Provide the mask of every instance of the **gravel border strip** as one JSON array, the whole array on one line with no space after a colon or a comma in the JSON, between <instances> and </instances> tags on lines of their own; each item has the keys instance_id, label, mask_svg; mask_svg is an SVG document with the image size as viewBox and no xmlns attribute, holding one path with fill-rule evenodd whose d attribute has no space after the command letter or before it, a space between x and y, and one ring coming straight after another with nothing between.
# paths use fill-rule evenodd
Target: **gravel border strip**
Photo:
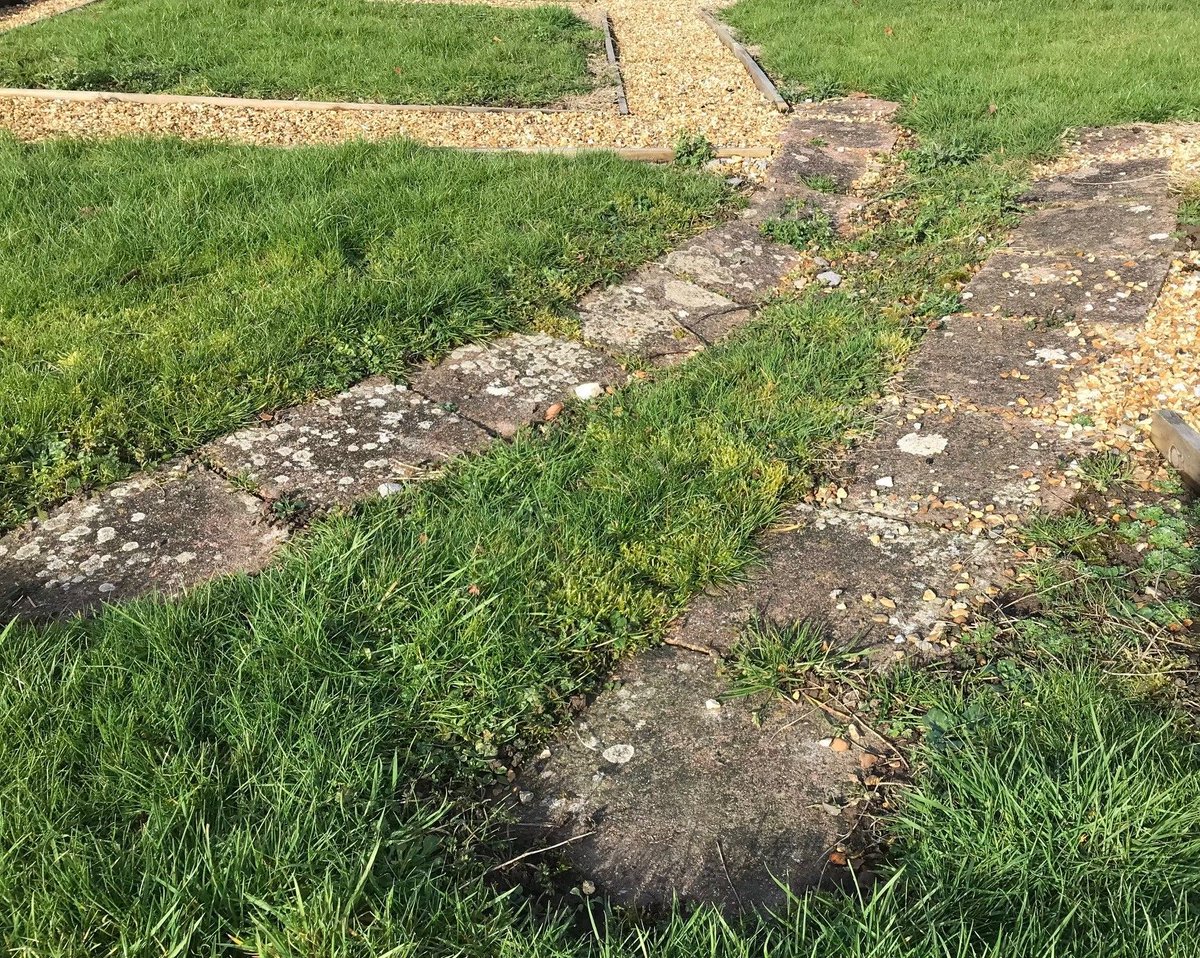
<instances>
[{"instance_id":1,"label":"gravel border strip","mask_svg":"<svg viewBox=\"0 0 1200 958\"><path fill-rule=\"evenodd\" d=\"M785 113L791 112L791 106L781 95L769 77L749 52L747 48L737 40L729 29L707 10L699 9L699 16L715 33L725 47L742 63L753 82L778 112Z\"/></svg>"},{"instance_id":2,"label":"gravel border strip","mask_svg":"<svg viewBox=\"0 0 1200 958\"><path fill-rule=\"evenodd\" d=\"M32 2L19 5L0 11L0 34L97 2L97 0L32 0Z\"/></svg>"}]
</instances>

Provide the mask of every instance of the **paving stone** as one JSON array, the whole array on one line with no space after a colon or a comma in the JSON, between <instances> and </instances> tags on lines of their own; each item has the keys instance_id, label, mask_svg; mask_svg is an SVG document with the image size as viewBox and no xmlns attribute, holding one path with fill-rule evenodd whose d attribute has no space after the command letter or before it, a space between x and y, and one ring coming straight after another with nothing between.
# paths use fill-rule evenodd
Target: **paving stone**
<instances>
[{"instance_id":1,"label":"paving stone","mask_svg":"<svg viewBox=\"0 0 1200 958\"><path fill-rule=\"evenodd\" d=\"M885 412L888 421L871 442L855 452L847 508L864 509L907 521L997 535L1035 510L1056 508L1070 494L1057 478L1076 450L1059 439L1055 430L1035 421L945 400L912 399Z\"/></svg>"},{"instance_id":2,"label":"paving stone","mask_svg":"<svg viewBox=\"0 0 1200 958\"><path fill-rule=\"evenodd\" d=\"M1158 295L1169 269L1169 258L1155 257L1137 260L1120 257L1045 256L1000 252L991 256L963 293L964 305L976 314L1047 318L1055 317L1111 323L1141 323Z\"/></svg>"},{"instance_id":3,"label":"paving stone","mask_svg":"<svg viewBox=\"0 0 1200 958\"><path fill-rule=\"evenodd\" d=\"M888 120L896 114L900 107L900 103L869 97L844 97L810 103L796 104L796 113L802 116L819 116L857 120Z\"/></svg>"},{"instance_id":4,"label":"paving stone","mask_svg":"<svg viewBox=\"0 0 1200 958\"><path fill-rule=\"evenodd\" d=\"M1130 125L1101 127L1084 127L1076 131L1077 146L1077 155L1087 158L1104 159L1119 154L1124 154L1151 141L1156 133L1154 127L1135 124Z\"/></svg>"},{"instance_id":5,"label":"paving stone","mask_svg":"<svg viewBox=\"0 0 1200 958\"><path fill-rule=\"evenodd\" d=\"M410 387L438 403L452 405L461 414L505 437L512 436L521 426L542 421L549 406L575 398L589 398L604 387L622 385L626 377L620 366L607 356L572 341L557 339L544 334L520 335L508 336L487 344L470 344L454 351L435 367L424 369L410 379Z\"/></svg>"},{"instance_id":6,"label":"paving stone","mask_svg":"<svg viewBox=\"0 0 1200 958\"><path fill-rule=\"evenodd\" d=\"M220 574L255 571L262 568L287 535L262 521L262 502L237 490L208 469L175 466L120 482L89 498L65 504L46 519L9 533L0 542L0 620L22 617L45 619L87 612L102 603L130 599L153 592L171 595Z\"/></svg>"},{"instance_id":7,"label":"paving stone","mask_svg":"<svg viewBox=\"0 0 1200 958\"><path fill-rule=\"evenodd\" d=\"M717 705L726 687L711 658L663 648L632 658L620 671L617 687L601 694L562 738L550 746L550 756L525 769L516 781L519 844L540 847L576 838L560 851L576 876L623 905L656 908L669 906L677 895L683 903L708 902L736 909L785 903L775 878L796 891L849 878L848 869L829 864L827 855L854 826L858 810L841 807L855 791L856 753L838 752L819 743L833 732L819 711L791 706L768 694Z\"/></svg>"},{"instance_id":8,"label":"paving stone","mask_svg":"<svg viewBox=\"0 0 1200 958\"><path fill-rule=\"evenodd\" d=\"M1104 200L1112 201L1129 200L1163 201L1168 195L1170 163L1166 158L1150 158L1113 162L1095 161L1080 169L1035 181L1020 199L1026 204L1042 204Z\"/></svg>"},{"instance_id":9,"label":"paving stone","mask_svg":"<svg viewBox=\"0 0 1200 958\"><path fill-rule=\"evenodd\" d=\"M798 115L789 125L784 135L784 141L792 141L802 145L827 148L835 152L843 149L882 153L890 152L895 146L899 137L899 129L890 123L878 121L854 122Z\"/></svg>"},{"instance_id":10,"label":"paving stone","mask_svg":"<svg viewBox=\"0 0 1200 958\"><path fill-rule=\"evenodd\" d=\"M806 188L776 187L768 184L755 192L742 216L743 221L756 225L772 219L791 219L810 218L814 211L821 211L829 218L836 231L846 236L850 231L852 216L865 205L865 201L855 196L821 193Z\"/></svg>"},{"instance_id":11,"label":"paving stone","mask_svg":"<svg viewBox=\"0 0 1200 958\"><path fill-rule=\"evenodd\" d=\"M732 222L709 231L667 255L663 261L664 268L682 278L688 279L709 290L717 292L742 305L750 305L761 301L777 290L783 277L800 263L799 253L793 248L767 239L754 225L744 222Z\"/></svg>"},{"instance_id":12,"label":"paving stone","mask_svg":"<svg viewBox=\"0 0 1200 958\"><path fill-rule=\"evenodd\" d=\"M784 519L783 531L764 535L762 561L743 582L700 596L671 628L674 638L727 653L745 635L748 625L756 619L782 626L815 621L846 646L877 650L888 660L894 652L944 653L956 616L964 620L1000 579L1007 552L999 543L964 532L946 532L886 517L831 507L797 506Z\"/></svg>"},{"instance_id":13,"label":"paving stone","mask_svg":"<svg viewBox=\"0 0 1200 958\"><path fill-rule=\"evenodd\" d=\"M826 147L813 147L808 140L791 135L789 130L781 139L779 147L767 171L769 177L781 185L801 186L812 183L818 178L829 178L837 188L830 192L847 193L855 181L862 177L873 165L868 151L848 150L839 151Z\"/></svg>"},{"instance_id":14,"label":"paving stone","mask_svg":"<svg viewBox=\"0 0 1200 958\"><path fill-rule=\"evenodd\" d=\"M209 444L200 455L229 475L252 482L261 494L272 499L286 497L327 509L375 495L382 484L408 479L461 453L481 448L491 439L486 432L464 418L417 393L380 377L371 378L336 396L278 413L276 423L242 430Z\"/></svg>"},{"instance_id":15,"label":"paving stone","mask_svg":"<svg viewBox=\"0 0 1200 958\"><path fill-rule=\"evenodd\" d=\"M1052 414L1050 409L1063 387L1096 358L1075 322L1052 324L1043 321L964 316L949 316L940 327L926 332L914 356L909 359L901 382L905 392L926 397L946 397L983 407L1003 407L1019 415Z\"/></svg>"},{"instance_id":16,"label":"paving stone","mask_svg":"<svg viewBox=\"0 0 1200 958\"><path fill-rule=\"evenodd\" d=\"M1013 252L1030 254L1069 255L1111 255L1130 259L1153 255L1168 255L1176 246L1177 203L1170 198L1156 199L1097 200L1073 206L1044 208L1025 216L1006 247Z\"/></svg>"},{"instance_id":17,"label":"paving stone","mask_svg":"<svg viewBox=\"0 0 1200 958\"><path fill-rule=\"evenodd\" d=\"M639 355L648 360L661 363L677 362L698 351L749 319L750 315L730 299L683 280L659 266L651 265L636 271L621 284L588 294L579 304L579 313L584 339L617 352Z\"/></svg>"}]
</instances>

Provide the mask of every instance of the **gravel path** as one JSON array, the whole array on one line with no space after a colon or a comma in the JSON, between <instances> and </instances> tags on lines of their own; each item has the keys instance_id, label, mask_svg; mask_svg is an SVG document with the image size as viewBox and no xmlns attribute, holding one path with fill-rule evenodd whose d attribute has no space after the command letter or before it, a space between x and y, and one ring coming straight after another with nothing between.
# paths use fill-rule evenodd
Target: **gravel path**
<instances>
[{"instance_id":1,"label":"gravel path","mask_svg":"<svg viewBox=\"0 0 1200 958\"><path fill-rule=\"evenodd\" d=\"M484 148L598 147L603 148L670 147L681 130L701 133L722 147L760 147L775 143L786 121L769 106L741 65L698 17L699 4L691 0L608 0L605 5L614 28L631 115L578 111L552 113L464 114L411 111L401 113L292 109L272 109L188 104L152 105L111 102L76 102L7 96L0 99L0 127L24 139L168 134L189 138L215 138L272 145L286 145L407 136L433 145ZM45 0L22 11L28 16L52 6L66 7L71 0ZM498 0L512 6L515 0Z\"/></svg>"},{"instance_id":2,"label":"gravel path","mask_svg":"<svg viewBox=\"0 0 1200 958\"><path fill-rule=\"evenodd\" d=\"M1106 360L1089 368L1061 396L1056 406L1068 436L1084 440L1099 451L1110 450L1135 453L1141 479L1163 478L1161 458L1150 443L1150 418L1156 410L1169 409L1181 413L1194 424L1200 424L1200 252L1191 251L1175 258L1161 293L1143 325L1122 337L1123 341L1102 343ZM1176 188L1200 179L1200 123L1170 123L1080 131L1072 148L1041 173L1074 173L1096 159L1107 161L1167 159L1172 183Z\"/></svg>"},{"instance_id":3,"label":"gravel path","mask_svg":"<svg viewBox=\"0 0 1200 958\"><path fill-rule=\"evenodd\" d=\"M95 2L95 0L35 0L35 2L0 10L0 33L22 26Z\"/></svg>"}]
</instances>

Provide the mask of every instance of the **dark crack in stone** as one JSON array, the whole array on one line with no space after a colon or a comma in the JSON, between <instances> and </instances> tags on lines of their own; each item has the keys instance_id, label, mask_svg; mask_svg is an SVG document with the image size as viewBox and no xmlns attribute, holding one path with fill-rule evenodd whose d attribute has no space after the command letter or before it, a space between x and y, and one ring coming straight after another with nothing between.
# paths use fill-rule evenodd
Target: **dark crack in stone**
<instances>
[{"instance_id":1,"label":"dark crack in stone","mask_svg":"<svg viewBox=\"0 0 1200 958\"><path fill-rule=\"evenodd\" d=\"M662 264L667 270L743 305L751 305L761 301L777 290L784 276L799 264L800 256L794 248L769 240L753 225L743 222L734 222L713 229L667 255Z\"/></svg>"},{"instance_id":2,"label":"dark crack in stone","mask_svg":"<svg viewBox=\"0 0 1200 958\"><path fill-rule=\"evenodd\" d=\"M596 398L606 387L623 385L626 377L620 366L607 356L577 343L542 334L526 335L517 334L485 344L470 344L454 351L435 367L418 372L410 381L412 388L437 402L450 405L460 413L503 436L510 437L522 426L543 420L547 409L555 403Z\"/></svg>"},{"instance_id":3,"label":"dark crack in stone","mask_svg":"<svg viewBox=\"0 0 1200 958\"><path fill-rule=\"evenodd\" d=\"M618 353L634 354L656 363L677 362L702 349L751 317L731 300L678 277L656 264L643 268L630 275L619 285L590 293L579 303L579 315L584 339Z\"/></svg>"},{"instance_id":4,"label":"dark crack in stone","mask_svg":"<svg viewBox=\"0 0 1200 958\"><path fill-rule=\"evenodd\" d=\"M230 486L225 480L206 469L174 467L122 481L89 498L73 501L55 510L46 520L38 520L0 539L0 621L20 616L43 620L88 611L103 603L132 599L152 592L172 595L220 574L260 570L286 537L286 533L262 521L262 503Z\"/></svg>"},{"instance_id":5,"label":"dark crack in stone","mask_svg":"<svg viewBox=\"0 0 1200 958\"><path fill-rule=\"evenodd\" d=\"M888 661L894 652L940 654L946 646L935 642L950 637L953 618L997 579L1004 549L985 536L943 531L882 516L831 507L797 506L785 517L783 531L762 535L762 559L741 583L713 590L697 598L672 626L673 637L727 654L755 620L785 627L805 622L818 624L847 649L869 649Z\"/></svg>"}]
</instances>

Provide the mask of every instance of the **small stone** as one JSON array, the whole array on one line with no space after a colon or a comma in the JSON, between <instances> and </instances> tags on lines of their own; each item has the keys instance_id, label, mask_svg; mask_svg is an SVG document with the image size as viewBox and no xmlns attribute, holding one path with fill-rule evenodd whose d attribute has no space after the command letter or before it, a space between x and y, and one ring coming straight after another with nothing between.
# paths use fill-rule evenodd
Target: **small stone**
<instances>
[{"instance_id":1,"label":"small stone","mask_svg":"<svg viewBox=\"0 0 1200 958\"><path fill-rule=\"evenodd\" d=\"M831 270L826 270L817 274L816 279L822 284L828 287L836 287L840 285L842 281L841 275L835 271Z\"/></svg>"},{"instance_id":2,"label":"small stone","mask_svg":"<svg viewBox=\"0 0 1200 958\"><path fill-rule=\"evenodd\" d=\"M379 485L377 490L379 495L384 498L402 492L405 487L403 483L390 482L386 482Z\"/></svg>"},{"instance_id":3,"label":"small stone","mask_svg":"<svg viewBox=\"0 0 1200 958\"><path fill-rule=\"evenodd\" d=\"M837 752L844 752L850 750L850 743L839 737L831 740L830 747L831 750Z\"/></svg>"},{"instance_id":4,"label":"small stone","mask_svg":"<svg viewBox=\"0 0 1200 958\"><path fill-rule=\"evenodd\" d=\"M578 399L585 401L589 401L598 398L604 394L604 388L600 383L594 382L580 384L574 388L574 392Z\"/></svg>"},{"instance_id":5,"label":"small stone","mask_svg":"<svg viewBox=\"0 0 1200 958\"><path fill-rule=\"evenodd\" d=\"M889 476L885 476L876 480L875 485L880 488L893 488L894 484L893 477Z\"/></svg>"},{"instance_id":6,"label":"small stone","mask_svg":"<svg viewBox=\"0 0 1200 958\"><path fill-rule=\"evenodd\" d=\"M544 420L548 422L553 420L561 414L564 408L563 403L554 403L545 411Z\"/></svg>"},{"instance_id":7,"label":"small stone","mask_svg":"<svg viewBox=\"0 0 1200 958\"><path fill-rule=\"evenodd\" d=\"M719 710L722 704L718 701L710 698L705 701L705 708L708 710Z\"/></svg>"}]
</instances>

